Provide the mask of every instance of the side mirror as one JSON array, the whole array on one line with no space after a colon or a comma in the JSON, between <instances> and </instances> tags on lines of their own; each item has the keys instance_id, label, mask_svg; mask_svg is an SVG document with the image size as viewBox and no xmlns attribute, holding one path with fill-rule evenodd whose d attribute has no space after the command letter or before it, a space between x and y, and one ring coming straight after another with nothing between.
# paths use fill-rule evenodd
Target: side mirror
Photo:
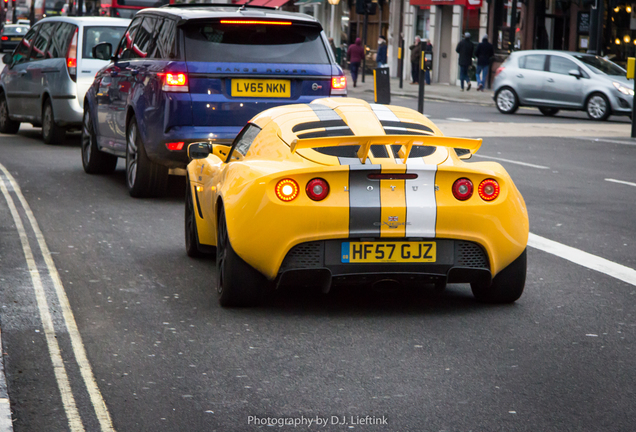
<instances>
[{"instance_id":1,"label":"side mirror","mask_svg":"<svg viewBox=\"0 0 636 432\"><path fill-rule=\"evenodd\" d=\"M578 79L580 79L582 76L581 72L579 70L573 69L569 71L568 74L577 78Z\"/></svg>"},{"instance_id":2,"label":"side mirror","mask_svg":"<svg viewBox=\"0 0 636 432\"><path fill-rule=\"evenodd\" d=\"M10 53L3 55L2 60L3 64L5 64L10 65L12 62L12 54Z\"/></svg>"},{"instance_id":3,"label":"side mirror","mask_svg":"<svg viewBox=\"0 0 636 432\"><path fill-rule=\"evenodd\" d=\"M472 154L469 149L464 149L459 148L455 149L457 155L460 160L467 160L471 159L472 155Z\"/></svg>"},{"instance_id":4,"label":"side mirror","mask_svg":"<svg viewBox=\"0 0 636 432\"><path fill-rule=\"evenodd\" d=\"M199 143L193 143L188 146L188 155L190 159L204 159L208 157L212 152L212 147L209 143L201 142Z\"/></svg>"},{"instance_id":5,"label":"side mirror","mask_svg":"<svg viewBox=\"0 0 636 432\"><path fill-rule=\"evenodd\" d=\"M102 42L92 47L92 54L94 59L97 59L110 61L112 56L112 45L107 42Z\"/></svg>"}]
</instances>

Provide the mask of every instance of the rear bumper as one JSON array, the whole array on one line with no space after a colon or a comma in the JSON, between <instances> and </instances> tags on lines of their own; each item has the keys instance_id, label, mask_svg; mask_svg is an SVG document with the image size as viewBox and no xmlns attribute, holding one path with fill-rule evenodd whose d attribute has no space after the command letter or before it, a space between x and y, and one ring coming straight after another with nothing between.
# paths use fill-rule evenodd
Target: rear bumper
<instances>
[{"instance_id":1,"label":"rear bumper","mask_svg":"<svg viewBox=\"0 0 636 432\"><path fill-rule=\"evenodd\" d=\"M227 143L231 143L242 128L241 126L232 127L186 126L175 126L162 135L162 139L156 142L144 143L149 158L155 162L171 168L185 168L189 162L187 154L187 148L190 143L203 141L208 142ZM171 151L167 149L166 144L173 142L184 142L183 150L175 151Z\"/></svg>"},{"instance_id":2,"label":"rear bumper","mask_svg":"<svg viewBox=\"0 0 636 432\"><path fill-rule=\"evenodd\" d=\"M80 126L83 118L83 109L79 102L78 98L74 95L63 95L61 96L52 96L51 100L56 123L61 126L67 127L74 126Z\"/></svg>"},{"instance_id":3,"label":"rear bumper","mask_svg":"<svg viewBox=\"0 0 636 432\"><path fill-rule=\"evenodd\" d=\"M378 264L354 264L341 262L341 245L343 241L351 241L349 239L307 242L294 246L287 254L280 268L277 280L279 285L297 284L325 286L333 280L371 282L389 277L398 280L420 280L431 283L440 282L461 283L480 282L489 283L492 277L487 253L479 244L469 241L445 239L424 239L437 243L437 259L435 263L422 263L406 264L402 263ZM386 242L386 238L373 240Z\"/></svg>"}]
</instances>

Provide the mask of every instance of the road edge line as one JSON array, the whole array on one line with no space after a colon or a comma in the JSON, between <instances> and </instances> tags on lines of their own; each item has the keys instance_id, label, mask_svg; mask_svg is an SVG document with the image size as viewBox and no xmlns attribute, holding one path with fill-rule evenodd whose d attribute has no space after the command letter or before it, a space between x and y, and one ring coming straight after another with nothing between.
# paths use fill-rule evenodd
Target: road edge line
<instances>
[{"instance_id":1,"label":"road edge line","mask_svg":"<svg viewBox=\"0 0 636 432\"><path fill-rule=\"evenodd\" d=\"M11 184L26 214L33 229L48 270L51 277L69 335L74 355L78 365L98 421L103 432L114 432L112 421L107 407L98 386L86 354L85 348L60 277L42 233L36 220L17 183L6 167L0 164L0 169L5 175Z\"/></svg>"},{"instance_id":2,"label":"road edge line","mask_svg":"<svg viewBox=\"0 0 636 432\"><path fill-rule=\"evenodd\" d=\"M582 266L591 269L636 286L636 270L630 268L598 256L583 251L534 234L530 232L528 240L528 245L532 247L554 255Z\"/></svg>"},{"instance_id":3,"label":"road edge line","mask_svg":"<svg viewBox=\"0 0 636 432\"><path fill-rule=\"evenodd\" d=\"M35 293L37 304L54 373L68 422L70 430L80 432L85 430L75 402L57 338L55 330L37 265L34 258L24 226L14 201L6 187L5 180L0 177L0 187L11 213L19 235ZM0 163L0 169L4 168Z\"/></svg>"}]
</instances>

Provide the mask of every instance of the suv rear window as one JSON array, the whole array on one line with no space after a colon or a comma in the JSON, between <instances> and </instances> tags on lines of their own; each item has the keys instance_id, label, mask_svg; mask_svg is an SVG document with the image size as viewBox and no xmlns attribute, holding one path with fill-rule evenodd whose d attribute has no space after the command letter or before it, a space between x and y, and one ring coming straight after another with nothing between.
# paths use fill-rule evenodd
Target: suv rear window
<instances>
[{"instance_id":1,"label":"suv rear window","mask_svg":"<svg viewBox=\"0 0 636 432\"><path fill-rule=\"evenodd\" d=\"M186 61L209 62L257 63L271 63L324 64L329 63L328 54L320 36L320 28L316 26L297 24L288 25L236 24L223 24L217 22L209 23L192 23L184 27L186 55Z\"/></svg>"}]
</instances>

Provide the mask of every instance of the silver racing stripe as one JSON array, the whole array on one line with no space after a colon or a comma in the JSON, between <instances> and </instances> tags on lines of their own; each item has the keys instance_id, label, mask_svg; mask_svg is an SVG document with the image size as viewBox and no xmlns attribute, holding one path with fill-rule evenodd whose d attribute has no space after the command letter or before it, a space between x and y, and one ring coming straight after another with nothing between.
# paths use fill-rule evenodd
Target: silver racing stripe
<instances>
[{"instance_id":1,"label":"silver racing stripe","mask_svg":"<svg viewBox=\"0 0 636 432\"><path fill-rule=\"evenodd\" d=\"M435 181L437 165L427 165L420 159L415 161L406 163L407 173L414 173L418 175L417 179L407 180L405 188L406 194L406 237L424 237L431 238L436 236L436 226L437 206L435 192Z\"/></svg>"}]
</instances>

